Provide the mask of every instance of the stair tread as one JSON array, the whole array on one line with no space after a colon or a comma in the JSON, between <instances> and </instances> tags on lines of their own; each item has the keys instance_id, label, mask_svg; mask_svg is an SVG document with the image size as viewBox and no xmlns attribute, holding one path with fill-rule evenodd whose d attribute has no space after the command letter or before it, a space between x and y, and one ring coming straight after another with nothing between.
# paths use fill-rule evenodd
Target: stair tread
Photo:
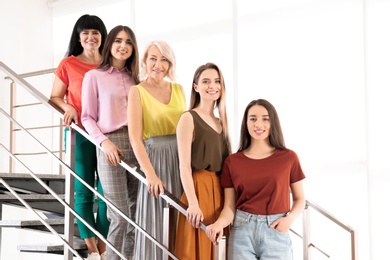
<instances>
[{"instance_id":1,"label":"stair tread","mask_svg":"<svg viewBox=\"0 0 390 260\"><path fill-rule=\"evenodd\" d=\"M43 200L51 200L55 199L53 195L49 194L18 194L22 199L27 200L38 200L36 199ZM17 199L14 195L10 194L0 194L0 201L13 200L17 200ZM64 199L66 195L62 194L58 194L58 196L62 199Z\"/></svg>"},{"instance_id":2,"label":"stair tread","mask_svg":"<svg viewBox=\"0 0 390 260\"><path fill-rule=\"evenodd\" d=\"M41 226L43 225L41 221L39 220L0 220L0 227L22 227L37 226ZM55 219L45 219L46 222L51 225L63 225L65 221L63 218L57 218ZM75 222L76 224L76 219Z\"/></svg>"},{"instance_id":3,"label":"stair tread","mask_svg":"<svg viewBox=\"0 0 390 260\"><path fill-rule=\"evenodd\" d=\"M28 251L33 252L31 251L40 252L46 252L61 251L65 248L63 244L53 243L43 243L41 244L32 244L18 245L17 248L20 251ZM85 242L79 239L74 239L73 248L76 250L87 249Z\"/></svg>"},{"instance_id":4,"label":"stair tread","mask_svg":"<svg viewBox=\"0 0 390 260\"><path fill-rule=\"evenodd\" d=\"M33 179L33 178L30 174L26 173L0 173L0 178L7 179ZM53 174L36 174L37 176L38 177L43 180L64 180L65 182L65 175Z\"/></svg>"}]
</instances>

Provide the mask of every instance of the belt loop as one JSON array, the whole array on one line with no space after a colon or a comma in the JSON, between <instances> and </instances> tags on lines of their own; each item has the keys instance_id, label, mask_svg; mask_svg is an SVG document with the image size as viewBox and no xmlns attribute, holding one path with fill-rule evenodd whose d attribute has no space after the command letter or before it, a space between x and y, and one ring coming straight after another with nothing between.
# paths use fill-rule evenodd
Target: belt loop
<instances>
[{"instance_id":1,"label":"belt loop","mask_svg":"<svg viewBox=\"0 0 390 260\"><path fill-rule=\"evenodd\" d=\"M271 220L271 219L269 215L267 215L266 217L267 219L267 223L269 227L272 223Z\"/></svg>"}]
</instances>

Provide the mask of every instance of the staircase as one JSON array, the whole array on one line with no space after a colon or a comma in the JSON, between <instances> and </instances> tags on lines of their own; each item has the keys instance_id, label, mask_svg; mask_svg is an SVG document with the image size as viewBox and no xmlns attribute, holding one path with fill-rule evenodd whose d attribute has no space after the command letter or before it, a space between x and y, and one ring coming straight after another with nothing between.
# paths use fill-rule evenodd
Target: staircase
<instances>
[{"instance_id":1,"label":"staircase","mask_svg":"<svg viewBox=\"0 0 390 260\"><path fill-rule=\"evenodd\" d=\"M0 173L0 238L5 240L1 233L4 228L10 228L27 230L33 232L46 232L54 230L52 233L64 234L65 227L69 227L64 225L64 214L71 214L65 211L63 205L37 181L30 174L6 173ZM311 224L310 209L320 214L337 226L345 230L350 236L350 254L352 260L357 259L357 237L354 229L340 221L331 214L311 201L306 201L305 209L302 215L302 236L292 230L303 242L303 259L311 260L311 252L314 248L325 257L330 258L328 254L312 243L310 229ZM68 240L62 239L63 243L53 244L18 245L18 250L22 252L31 252L57 254L63 254L67 260L78 254L82 257L86 257L87 253L86 246L79 236L78 226L74 223L74 234L69 228L68 234L73 234L73 249L67 241L71 241L72 235ZM6 72L11 80L11 93L16 92L16 82L39 101L41 105L46 106L50 111L61 119L64 113L49 101L44 95L22 78L26 76L33 76L54 71L52 69L23 75L18 75L0 61L0 69ZM3 220L3 206L20 207L26 207L5 187L10 185L16 193L30 205L26 208L30 207L40 212L49 228L44 225L38 220L18 220L17 216L11 220ZM36 130L37 127L26 129L14 119L17 108L24 107L13 103L16 97L11 96L11 116L0 107L0 112L10 120L10 144L8 149L1 142L0 144L14 160L10 160L10 169L14 169L13 165L14 161L19 161L13 148L15 144L15 138L16 124L22 130ZM71 201L72 187L67 186L67 193L65 189L65 174L36 174L46 185L58 195L58 199L65 201L65 193L67 202ZM48 155L60 154L55 156L61 167L71 168L72 158L66 158L69 164L64 165L61 150L63 137L60 130L60 135L54 139L60 140L60 151L46 150ZM182 213L186 215L186 208L179 204L177 199L167 192L161 198ZM123 161L119 164L135 176L146 185L146 179ZM218 254L225 251L225 244L223 247L217 246L215 252L219 259L225 259L224 255ZM166 241L169 241L169 221L164 221L168 224L162 233L168 234ZM121 212L117 212L128 222L136 226L136 224ZM69 142L67 156L72 157L72 141ZM176 259L166 248L160 245L165 253ZM169 220L169 208L164 214L164 219ZM83 131L76 125L72 124L74 129L82 133ZM37 259L42 259L42 254L37 254ZM115 210L116 209L111 203L105 202ZM66 206L69 211L75 211L70 207ZM0 258L5 256L0 253ZM45 125L40 129L46 129ZM24 147L30 147L24 143ZM45 140L48 136L43 136ZM72 170L72 175L76 174Z\"/></svg>"},{"instance_id":2,"label":"staircase","mask_svg":"<svg viewBox=\"0 0 390 260\"><path fill-rule=\"evenodd\" d=\"M0 173L0 177L8 183L18 194L22 198L29 203L31 207L40 212L44 217L47 223L60 234L64 234L64 206L59 202L49 193L29 174L18 174ZM10 193L6 187L0 183L0 230L4 228L14 228L26 230L33 232L43 232L50 233L46 226L42 224L40 220L19 220L16 215L14 220L2 220L2 209L4 205L19 207L23 207L22 203ZM33 252L40 253L63 254L64 247L63 244L34 244L32 245L17 245L17 249L21 252ZM54 191L63 199L65 192L65 176L54 174L39 174L40 179ZM87 257L87 248L83 240L79 236L79 231L75 220L74 227L74 249L83 257Z\"/></svg>"},{"instance_id":3,"label":"staircase","mask_svg":"<svg viewBox=\"0 0 390 260\"><path fill-rule=\"evenodd\" d=\"M0 173L0 178L4 179L22 198L29 202L31 206L35 209L46 212L63 215L64 213L64 206L55 200L53 196L49 193L29 174L25 174L17 173L13 174L5 173ZM65 193L65 180L64 175L44 174L40 174L39 177L52 189L63 198ZM19 206L23 206L0 182L0 202L1 206L4 204Z\"/></svg>"}]
</instances>

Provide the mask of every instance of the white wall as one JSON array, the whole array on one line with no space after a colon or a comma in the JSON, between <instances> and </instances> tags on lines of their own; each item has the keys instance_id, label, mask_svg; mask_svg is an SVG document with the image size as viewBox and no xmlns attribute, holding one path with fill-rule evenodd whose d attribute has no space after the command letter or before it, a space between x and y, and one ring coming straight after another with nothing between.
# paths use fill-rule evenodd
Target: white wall
<instances>
[{"instance_id":1,"label":"white wall","mask_svg":"<svg viewBox=\"0 0 390 260\"><path fill-rule=\"evenodd\" d=\"M17 73L24 73L32 71L46 69L53 66L52 61L53 55L51 51L46 51L53 49L52 40L52 19L50 10L47 5L45 0L38 0L31 4L27 4L22 0L9 1L5 0L0 0L0 12L1 44L0 61L4 63ZM2 95L0 95L0 103L2 108L9 113L9 80L4 80L5 75L0 70L0 86ZM9 134L7 131L8 123L3 116L0 116L1 129L0 142L8 145ZM0 162L0 171L6 171L9 163L4 162L4 157L1 153Z\"/></svg>"},{"instance_id":2,"label":"white wall","mask_svg":"<svg viewBox=\"0 0 390 260\"><path fill-rule=\"evenodd\" d=\"M387 245L380 235L389 232L390 228L383 223L383 217L389 214L385 198L389 198L390 189L389 164L389 122L384 111L390 111L388 99L390 61L390 25L390 1L378 0L285 0L265 1L245 0L233 1L219 0L211 1L201 0L192 2L176 0L167 1L115 0L55 1L50 9L44 0L34 0L34 5L24 5L22 0L10 1L1 0L0 14L2 38L0 59L18 73L48 68L56 66L66 50L71 30L76 19L84 13L96 14L102 18L109 30L117 24L126 24L134 29L138 38L140 53L150 40L161 39L168 41L175 49L178 66L178 80L189 93L193 73L198 65L211 60L221 66L228 85L229 116L232 136L236 148L243 109L251 99L265 98L272 102L278 110L288 147L298 152L307 177L305 184L307 198L315 202L358 231L360 259L380 260L387 255ZM326 221L314 216L313 243L331 254L332 259L345 259L349 252L345 247L339 248L340 244L348 246L346 232L330 229ZM8 107L8 84L0 73L1 108ZM7 144L8 133L1 127L0 142ZM0 151L0 171L8 161ZM343 242L337 243L331 241L342 237ZM1 126L8 123L0 116ZM316 259L326 259L316 253ZM336 233L321 233L328 230ZM234 23L232 17L238 17ZM317 227L325 226L325 230Z\"/></svg>"},{"instance_id":3,"label":"white wall","mask_svg":"<svg viewBox=\"0 0 390 260\"><path fill-rule=\"evenodd\" d=\"M369 185L369 199L370 229L370 237L371 255L372 259L380 259L387 255L388 243L382 239L381 235L390 231L389 227L382 224L384 217L390 215L390 209L387 205L390 197L390 173L389 152L390 138L389 134L390 126L390 122L387 115L390 110L390 102L388 102L390 80L389 76L390 66L390 36L387 32L389 31L390 18L388 14L390 11L390 1L383 1L373 0L371 1L366 1L365 15L366 23L366 50L365 57L366 61L365 66L366 71L367 121L367 130L368 134L367 143L368 175L367 181Z\"/></svg>"},{"instance_id":4,"label":"white wall","mask_svg":"<svg viewBox=\"0 0 390 260\"><path fill-rule=\"evenodd\" d=\"M28 2L21 0L16 0L10 1L4 0L0 0L0 20L1 42L0 61L4 63L17 73L24 73L53 67L52 21L51 10L48 8L46 0L36 0L33 2ZM27 243L53 242L53 236L38 235L13 229L3 229L1 239L1 251L0 260L15 259L63 259L55 256L40 256L36 254L19 254L17 250L17 245ZM1 70L0 75L0 87L1 91L0 100L0 107L9 113L9 80L4 80L5 75ZM4 207L3 215L3 219L30 219L34 217L24 210ZM9 133L7 131L9 123L1 113L0 118L0 142L8 148ZM0 148L0 172L8 172L8 157ZM42 118L40 114L36 114L35 120ZM43 85L43 91L49 89Z\"/></svg>"}]
</instances>

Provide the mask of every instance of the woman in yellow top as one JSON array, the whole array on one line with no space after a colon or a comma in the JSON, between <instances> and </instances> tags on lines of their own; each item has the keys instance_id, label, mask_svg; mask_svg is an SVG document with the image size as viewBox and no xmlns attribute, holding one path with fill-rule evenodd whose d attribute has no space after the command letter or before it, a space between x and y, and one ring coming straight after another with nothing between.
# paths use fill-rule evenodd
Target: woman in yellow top
<instances>
[{"instance_id":1,"label":"woman in yellow top","mask_svg":"<svg viewBox=\"0 0 390 260\"><path fill-rule=\"evenodd\" d=\"M162 41L153 41L147 46L141 62L141 83L131 88L129 92L128 105L128 128L130 141L135 155L142 171L145 175L148 185L139 185L136 215L136 223L162 244L163 218L163 212L164 202L157 197L163 193L166 187L174 196L179 197L183 191L180 180L176 135L176 126L181 115L185 110L185 96L182 86L174 82L175 76L176 59L173 51L167 43ZM140 232L136 232L135 246L136 250L134 260L145 260L162 259L162 250ZM175 235L175 225L170 230Z\"/></svg>"}]
</instances>

